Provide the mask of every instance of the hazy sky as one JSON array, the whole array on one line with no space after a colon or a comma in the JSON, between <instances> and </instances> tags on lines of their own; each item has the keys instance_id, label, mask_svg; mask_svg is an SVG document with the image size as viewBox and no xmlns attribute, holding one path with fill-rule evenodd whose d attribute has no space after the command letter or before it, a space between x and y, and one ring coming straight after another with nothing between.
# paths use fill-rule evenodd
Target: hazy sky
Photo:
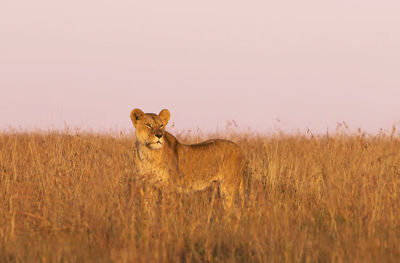
<instances>
[{"instance_id":1,"label":"hazy sky","mask_svg":"<svg viewBox=\"0 0 400 263\"><path fill-rule=\"evenodd\" d=\"M359 127L373 131L400 123L400 0L344 0L326 1L316 0L244 1L222 0L183 1L72 0L66 1L44 0L1 0L0 8L0 130L8 127L37 128L63 128L64 124L97 130L131 129L129 114L131 109L138 107L147 112L158 112L163 108L168 108L172 115L171 121L179 129L197 129L214 131L225 126L227 120L236 120L240 127L250 127L254 130L272 130L276 128L291 130L308 128L318 130L335 129L337 122L345 121L353 128Z\"/></svg>"}]
</instances>

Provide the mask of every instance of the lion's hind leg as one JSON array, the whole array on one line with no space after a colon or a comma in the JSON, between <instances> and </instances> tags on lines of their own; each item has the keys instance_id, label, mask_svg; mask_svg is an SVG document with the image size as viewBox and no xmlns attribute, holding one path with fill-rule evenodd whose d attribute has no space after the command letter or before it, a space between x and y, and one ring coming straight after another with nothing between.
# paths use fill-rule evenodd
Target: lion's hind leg
<instances>
[{"instance_id":1,"label":"lion's hind leg","mask_svg":"<svg viewBox=\"0 0 400 263\"><path fill-rule=\"evenodd\" d=\"M230 209L232 206L234 202L234 195L232 189L223 184L221 184L220 187L220 195L223 203L223 207L225 211Z\"/></svg>"}]
</instances>

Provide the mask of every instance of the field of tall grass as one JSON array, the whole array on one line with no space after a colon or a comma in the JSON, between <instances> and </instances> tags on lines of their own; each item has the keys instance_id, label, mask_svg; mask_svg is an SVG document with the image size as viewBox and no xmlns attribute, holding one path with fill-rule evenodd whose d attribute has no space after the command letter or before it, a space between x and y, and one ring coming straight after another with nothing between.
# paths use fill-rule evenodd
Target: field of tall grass
<instances>
[{"instance_id":1,"label":"field of tall grass","mask_svg":"<svg viewBox=\"0 0 400 263\"><path fill-rule=\"evenodd\" d=\"M360 132L352 134L339 132L333 135L314 136L306 133L294 135L279 133L266 136L239 134L227 137L239 144L247 155L251 179L248 184L244 205L230 208L235 211L223 211L217 188L193 194L164 194L136 182L132 160L133 135L107 135L73 132L16 132L11 130L0 132L0 262L400 262L400 137L394 132L390 134L365 135ZM197 142L198 137L182 134L177 137L184 142Z\"/></svg>"}]
</instances>

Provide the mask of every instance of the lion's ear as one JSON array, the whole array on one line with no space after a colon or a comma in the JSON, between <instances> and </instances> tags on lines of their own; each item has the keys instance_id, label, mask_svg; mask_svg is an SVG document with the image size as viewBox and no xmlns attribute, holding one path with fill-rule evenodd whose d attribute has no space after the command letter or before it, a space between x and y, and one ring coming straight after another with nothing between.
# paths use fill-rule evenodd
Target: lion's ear
<instances>
[{"instance_id":1,"label":"lion's ear","mask_svg":"<svg viewBox=\"0 0 400 263\"><path fill-rule=\"evenodd\" d=\"M165 125L167 124L170 118L170 113L168 109L164 109L160 111L159 116L162 121L164 124Z\"/></svg>"},{"instance_id":2,"label":"lion's ear","mask_svg":"<svg viewBox=\"0 0 400 263\"><path fill-rule=\"evenodd\" d=\"M136 108L131 111L130 117L135 127L136 127L137 121L139 120L143 117L144 113L142 110Z\"/></svg>"}]
</instances>

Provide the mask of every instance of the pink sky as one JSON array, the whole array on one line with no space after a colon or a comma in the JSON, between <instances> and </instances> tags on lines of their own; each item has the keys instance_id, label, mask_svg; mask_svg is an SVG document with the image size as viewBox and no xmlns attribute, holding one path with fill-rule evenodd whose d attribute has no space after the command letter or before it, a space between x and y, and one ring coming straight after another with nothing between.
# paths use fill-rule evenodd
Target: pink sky
<instances>
[{"instance_id":1,"label":"pink sky","mask_svg":"<svg viewBox=\"0 0 400 263\"><path fill-rule=\"evenodd\" d=\"M179 129L197 129L213 131L225 127L227 120L236 120L241 127L250 127L254 130L271 131L276 128L291 130L295 129L334 130L338 121L345 121L354 129L359 127L372 132L381 128L390 129L393 124L400 125L400 0L354 0L322 1L318 0L248 1L186 1L126 1L73 0L67 1L41 0L1 0L0 8L0 130L8 127L37 128L63 128L65 123L85 129L105 130L114 129L131 129L129 111L137 106L147 112L158 112L163 108L170 109L175 126Z\"/></svg>"}]
</instances>

